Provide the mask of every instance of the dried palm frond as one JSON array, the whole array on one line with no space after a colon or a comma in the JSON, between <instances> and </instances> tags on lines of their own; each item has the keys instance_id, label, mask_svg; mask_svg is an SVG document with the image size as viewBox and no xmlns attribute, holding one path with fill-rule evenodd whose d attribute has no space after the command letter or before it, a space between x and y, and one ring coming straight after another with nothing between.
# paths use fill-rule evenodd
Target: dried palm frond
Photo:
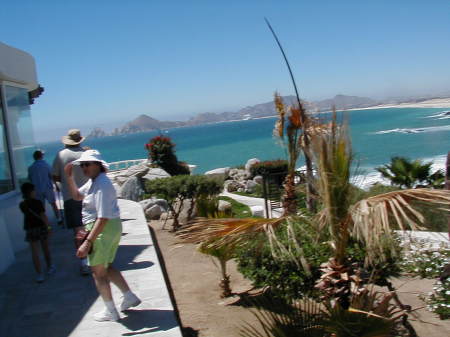
<instances>
[{"instance_id":1,"label":"dried palm frond","mask_svg":"<svg viewBox=\"0 0 450 337\"><path fill-rule=\"evenodd\" d=\"M278 113L279 118L276 123L275 126L274 131L274 135L280 138L283 138L284 136L285 119L286 113L286 107L280 95L276 92L275 91L274 99L275 107Z\"/></svg>"},{"instance_id":2,"label":"dried palm frond","mask_svg":"<svg viewBox=\"0 0 450 337\"><path fill-rule=\"evenodd\" d=\"M421 201L440 206L441 210L448 212L450 211L450 191L429 189L410 189L408 190L400 190L374 196L360 201L350 208L350 214L353 222L351 231L354 236L365 243L367 247L367 251L366 262L369 263L377 259L383 259L386 251L386 240L390 241L394 240L392 230L397 227L401 230L416 230L423 229L424 216L413 207L413 201ZM391 251L395 256L395 250L391 249Z\"/></svg>"},{"instance_id":3,"label":"dried palm frond","mask_svg":"<svg viewBox=\"0 0 450 337\"><path fill-rule=\"evenodd\" d=\"M262 232L266 232L270 228L275 228L284 222L286 218L268 219L253 218L237 219L230 218L228 219L205 219L197 221L187 228L179 231L178 237L184 242L197 243L204 242L207 246L214 247L219 247L227 245L236 246L247 241L249 237Z\"/></svg>"},{"instance_id":4,"label":"dried palm frond","mask_svg":"<svg viewBox=\"0 0 450 337\"><path fill-rule=\"evenodd\" d=\"M301 114L305 114L303 110L302 112L303 106L297 107L290 106L290 114L288 118L289 118L290 125L294 128L299 129L302 127L302 118Z\"/></svg>"}]
</instances>

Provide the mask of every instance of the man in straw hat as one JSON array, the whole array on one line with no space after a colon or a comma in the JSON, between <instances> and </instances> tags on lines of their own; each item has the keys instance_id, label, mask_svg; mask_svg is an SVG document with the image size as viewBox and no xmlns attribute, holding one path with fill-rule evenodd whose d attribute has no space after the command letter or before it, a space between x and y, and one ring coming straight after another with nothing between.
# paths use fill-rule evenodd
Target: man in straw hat
<instances>
[{"instance_id":1,"label":"man in straw hat","mask_svg":"<svg viewBox=\"0 0 450 337\"><path fill-rule=\"evenodd\" d=\"M83 227L81 211L82 213L82 206L81 201L73 200L69 190L69 186L64 173L64 168L66 164L80 158L84 150L80 145L85 139L81 134L80 130L76 129L72 129L68 131L67 135L62 137L62 142L66 147L56 155L53 164L53 177L55 182L61 182L61 190L64 201L64 215L67 228L73 229L75 235L76 232ZM73 171L73 176L76 184L79 188L86 183L88 179L79 167L75 167ZM81 262L80 271L82 275L89 275L89 269L86 258L80 260Z\"/></svg>"}]
</instances>

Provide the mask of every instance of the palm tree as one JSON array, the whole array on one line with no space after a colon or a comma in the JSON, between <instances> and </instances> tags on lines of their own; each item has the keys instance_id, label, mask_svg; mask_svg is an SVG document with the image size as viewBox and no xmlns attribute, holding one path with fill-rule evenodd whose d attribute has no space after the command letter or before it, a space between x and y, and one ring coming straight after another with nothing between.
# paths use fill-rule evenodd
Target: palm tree
<instances>
[{"instance_id":1,"label":"palm tree","mask_svg":"<svg viewBox=\"0 0 450 337\"><path fill-rule=\"evenodd\" d=\"M430 173L432 162L424 163L419 160L412 161L404 157L395 156L391 158L391 162L375 169L384 177L390 180L392 185L398 186L402 188L412 188L419 183L428 182L434 180Z\"/></svg>"},{"instance_id":2,"label":"palm tree","mask_svg":"<svg viewBox=\"0 0 450 337\"><path fill-rule=\"evenodd\" d=\"M221 280L219 286L222 292L221 295L222 298L229 297L232 293L230 285L230 277L227 272L227 262L234 257L234 250L232 246L215 247L205 242L199 244L198 251L204 254L212 256L218 260L221 274Z\"/></svg>"}]
</instances>

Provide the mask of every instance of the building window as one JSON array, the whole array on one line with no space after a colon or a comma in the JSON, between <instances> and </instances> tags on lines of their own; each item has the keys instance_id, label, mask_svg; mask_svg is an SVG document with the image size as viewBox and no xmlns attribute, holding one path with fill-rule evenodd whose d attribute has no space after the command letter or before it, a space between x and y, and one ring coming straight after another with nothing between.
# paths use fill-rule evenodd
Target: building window
<instances>
[{"instance_id":1,"label":"building window","mask_svg":"<svg viewBox=\"0 0 450 337\"><path fill-rule=\"evenodd\" d=\"M7 115L7 120L9 131L9 139L12 150L12 155L16 177L19 184L27 180L28 172L28 167L33 161L32 157L35 147L30 111L28 91L26 89L12 86L4 86L5 90L6 109Z\"/></svg>"},{"instance_id":2,"label":"building window","mask_svg":"<svg viewBox=\"0 0 450 337\"><path fill-rule=\"evenodd\" d=\"M4 121L4 111L2 102L1 91L0 93L0 195L10 191L14 189L14 185L11 173L11 169L7 144L6 133L6 127ZM1 90L1 85L0 89Z\"/></svg>"}]
</instances>

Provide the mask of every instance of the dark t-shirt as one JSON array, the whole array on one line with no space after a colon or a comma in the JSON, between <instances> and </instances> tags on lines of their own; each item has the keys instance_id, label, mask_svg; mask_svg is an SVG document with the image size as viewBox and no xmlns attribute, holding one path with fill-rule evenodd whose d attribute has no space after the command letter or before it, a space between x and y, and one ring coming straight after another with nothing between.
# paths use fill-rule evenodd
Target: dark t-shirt
<instances>
[{"instance_id":1,"label":"dark t-shirt","mask_svg":"<svg viewBox=\"0 0 450 337\"><path fill-rule=\"evenodd\" d=\"M34 228L42 227L46 225L40 216L40 215L46 211L41 201L36 199L28 199L21 202L19 207L24 214L24 230L28 230Z\"/></svg>"}]
</instances>

